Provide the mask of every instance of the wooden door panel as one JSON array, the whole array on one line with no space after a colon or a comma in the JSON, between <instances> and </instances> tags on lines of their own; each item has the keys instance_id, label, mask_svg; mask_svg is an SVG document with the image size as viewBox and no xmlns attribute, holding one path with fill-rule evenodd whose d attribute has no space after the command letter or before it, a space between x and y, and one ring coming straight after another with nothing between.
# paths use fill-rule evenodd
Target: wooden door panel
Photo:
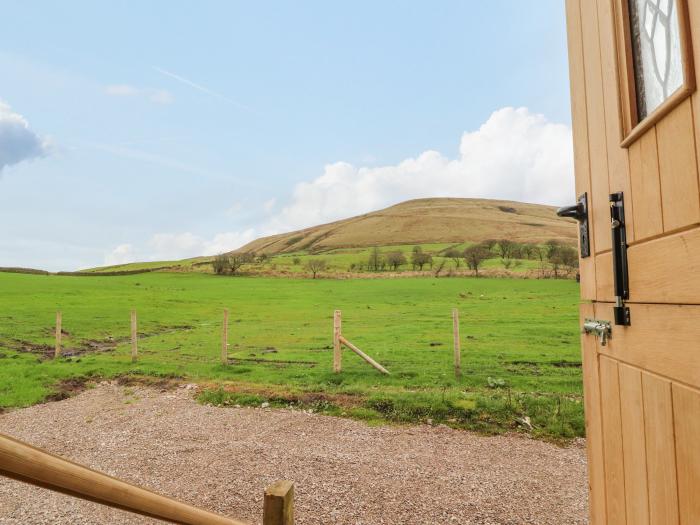
<instances>
[{"instance_id":1,"label":"wooden door panel","mask_svg":"<svg viewBox=\"0 0 700 525\"><path fill-rule=\"evenodd\" d=\"M680 521L681 525L690 525L700 523L700 497L698 493L700 485L700 392L674 383L672 388L674 421L678 475L678 486Z\"/></svg>"},{"instance_id":2,"label":"wooden door panel","mask_svg":"<svg viewBox=\"0 0 700 525\"><path fill-rule=\"evenodd\" d=\"M649 525L649 516L645 427L644 408L642 386L642 375L639 369L623 364L619 364L620 403L623 408L621 412L623 445L623 454L625 473L626 511L628 523L638 525Z\"/></svg>"},{"instance_id":3,"label":"wooden door panel","mask_svg":"<svg viewBox=\"0 0 700 525\"><path fill-rule=\"evenodd\" d=\"M647 458L647 465L649 489L649 506L650 524L655 525L677 524L679 520L678 515L678 501L672 403L671 382L644 372L642 376Z\"/></svg>"},{"instance_id":4,"label":"wooden door panel","mask_svg":"<svg viewBox=\"0 0 700 525\"><path fill-rule=\"evenodd\" d=\"M698 179L695 143L693 129L693 122L691 100L687 99L657 124L657 138L664 226L667 232L700 222L700 196L698 190Z\"/></svg>"},{"instance_id":5,"label":"wooden door panel","mask_svg":"<svg viewBox=\"0 0 700 525\"><path fill-rule=\"evenodd\" d=\"M571 92L572 129L574 145L574 160L576 188L576 195L587 194L591 196L588 129L585 89L580 88L585 85L583 58L581 19L580 7L577 1L570 0L566 2L568 46L570 55L575 58L569 61ZM596 290L595 283L595 257L590 257L580 260L581 290L581 298L591 300L595 299ZM595 232L594 224L595 218L591 216L589 220L589 235L591 246L595 246L594 236Z\"/></svg>"},{"instance_id":6,"label":"wooden door panel","mask_svg":"<svg viewBox=\"0 0 700 525\"><path fill-rule=\"evenodd\" d=\"M592 249L595 253L611 249L611 240L609 232L609 217L602 205L608 202L610 191L609 187L605 112L598 24L597 2L593 1L578 2L580 6L583 49L584 81L587 111L591 195L589 195L590 205L589 217L593 218L592 228L594 232Z\"/></svg>"},{"instance_id":7,"label":"wooden door panel","mask_svg":"<svg viewBox=\"0 0 700 525\"><path fill-rule=\"evenodd\" d=\"M611 0L597 0L598 22L605 116L605 132L608 160L609 193L622 191L626 195L630 195L629 158L627 150L619 147L623 135L620 116L619 86L617 77L618 69L618 62L616 54L616 43L615 23L612 10L613 6ZM630 200L626 205L627 238L631 243L635 238L634 203Z\"/></svg>"},{"instance_id":8,"label":"wooden door panel","mask_svg":"<svg viewBox=\"0 0 700 525\"><path fill-rule=\"evenodd\" d=\"M620 399L620 388L617 362L604 356L600 356L599 361L600 387L603 434L603 447L606 495L607 523L624 525L627 521L626 514L625 480Z\"/></svg>"},{"instance_id":9,"label":"wooden door panel","mask_svg":"<svg viewBox=\"0 0 700 525\"><path fill-rule=\"evenodd\" d=\"M700 306L690 305L632 305L632 327L613 326L612 337L605 347L596 342L599 353L620 361L691 386L700 383ZM597 303L594 308L596 319L613 320L612 304Z\"/></svg>"},{"instance_id":10,"label":"wooden door panel","mask_svg":"<svg viewBox=\"0 0 700 525\"><path fill-rule=\"evenodd\" d=\"M627 249L630 285L630 303L700 304L700 227L688 230L632 245ZM612 256L610 252L596 256L596 300L610 302L614 301L613 290Z\"/></svg>"},{"instance_id":11,"label":"wooden door panel","mask_svg":"<svg viewBox=\"0 0 700 525\"><path fill-rule=\"evenodd\" d=\"M662 214L656 129L653 127L629 148L630 163L631 193L635 205L633 211L636 235L635 239L640 240L661 234L663 230L663 223Z\"/></svg>"},{"instance_id":12,"label":"wooden door panel","mask_svg":"<svg viewBox=\"0 0 700 525\"><path fill-rule=\"evenodd\" d=\"M605 483L603 463L603 448L600 392L598 366L598 351L595 339L589 336L581 335L582 365L584 381L584 406L587 442L587 450L589 485L589 512L591 525L602 525L606 523ZM581 318L594 317L595 313L592 304L583 304L580 308Z\"/></svg>"}]
</instances>

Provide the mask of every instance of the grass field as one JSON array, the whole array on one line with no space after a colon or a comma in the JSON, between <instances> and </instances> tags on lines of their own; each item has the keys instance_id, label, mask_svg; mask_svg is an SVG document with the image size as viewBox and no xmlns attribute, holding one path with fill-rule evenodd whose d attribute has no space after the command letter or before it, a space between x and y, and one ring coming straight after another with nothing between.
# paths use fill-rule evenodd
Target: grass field
<instances>
[{"instance_id":1,"label":"grass field","mask_svg":"<svg viewBox=\"0 0 700 525\"><path fill-rule=\"evenodd\" d=\"M528 430L528 420L535 435L555 439L584 434L578 327L578 284L569 280L422 278L357 280L324 280L224 277L195 273L152 273L119 277L73 277L0 273L0 407L17 407L39 402L58 390L62 380L121 376L175 377L205 384L202 401L218 404L248 404L295 405L372 421L427 421L489 432ZM391 376L382 376L350 352L344 352L342 375L332 374L332 313L335 308L343 309L343 334L391 371ZM463 376L456 380L452 366L451 308L460 308ZM69 356L54 361L45 357L52 354L54 317L57 309L63 311L64 347ZM224 306L231 310L229 366L220 365L221 319ZM133 306L139 313L139 363L130 363L129 311Z\"/></svg>"}]
</instances>

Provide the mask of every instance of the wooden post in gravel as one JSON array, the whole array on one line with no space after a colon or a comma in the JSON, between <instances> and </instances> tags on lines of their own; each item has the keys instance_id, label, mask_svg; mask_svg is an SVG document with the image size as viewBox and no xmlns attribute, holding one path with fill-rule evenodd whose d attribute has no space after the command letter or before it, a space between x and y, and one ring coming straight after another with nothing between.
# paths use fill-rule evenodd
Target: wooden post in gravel
<instances>
[{"instance_id":1,"label":"wooden post in gravel","mask_svg":"<svg viewBox=\"0 0 700 525\"><path fill-rule=\"evenodd\" d=\"M265 490L264 499L264 504L263 525L294 525L294 486L292 481L278 481Z\"/></svg>"},{"instance_id":2,"label":"wooden post in gravel","mask_svg":"<svg viewBox=\"0 0 700 525\"><path fill-rule=\"evenodd\" d=\"M342 368L342 354L340 338L341 338L341 311L336 309L334 313L333 336L333 371L336 373L340 373Z\"/></svg>"},{"instance_id":3,"label":"wooden post in gravel","mask_svg":"<svg viewBox=\"0 0 700 525\"><path fill-rule=\"evenodd\" d=\"M224 308L223 313L222 343L221 352L221 359L222 365L228 365L227 349L228 351L228 326L229 312L227 308Z\"/></svg>"},{"instance_id":4,"label":"wooden post in gravel","mask_svg":"<svg viewBox=\"0 0 700 525\"><path fill-rule=\"evenodd\" d=\"M453 323L453 335L454 357L455 376L460 378L461 374L461 352L460 345L459 322L459 314L458 309L454 308L452 311Z\"/></svg>"},{"instance_id":5,"label":"wooden post in gravel","mask_svg":"<svg viewBox=\"0 0 700 525\"><path fill-rule=\"evenodd\" d=\"M60 357L61 353L62 333L62 312L57 310L56 315L55 338L55 352L54 357L56 358Z\"/></svg>"},{"instance_id":6,"label":"wooden post in gravel","mask_svg":"<svg viewBox=\"0 0 700 525\"><path fill-rule=\"evenodd\" d=\"M137 332L137 315L136 310L131 310L131 359L132 363L137 362L137 357L138 353L137 342L138 337Z\"/></svg>"}]
</instances>

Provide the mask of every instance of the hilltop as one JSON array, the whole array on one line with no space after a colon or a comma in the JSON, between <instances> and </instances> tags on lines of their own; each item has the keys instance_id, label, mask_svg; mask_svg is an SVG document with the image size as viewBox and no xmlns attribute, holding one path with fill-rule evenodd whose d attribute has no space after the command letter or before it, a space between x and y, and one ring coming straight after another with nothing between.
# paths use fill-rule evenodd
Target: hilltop
<instances>
[{"instance_id":1,"label":"hilltop","mask_svg":"<svg viewBox=\"0 0 700 525\"><path fill-rule=\"evenodd\" d=\"M258 239L235 251L262 253L269 255L298 252L321 252L342 248L355 248L393 245L477 242L505 237L517 242L542 243L550 239L556 239L568 244L576 244L576 230L572 221L556 217L556 207L501 200L454 198L428 198L408 201L377 211L322 225Z\"/></svg>"},{"instance_id":2,"label":"hilltop","mask_svg":"<svg viewBox=\"0 0 700 525\"><path fill-rule=\"evenodd\" d=\"M344 272L365 262L372 247L402 251L409 255L413 246L419 245L428 252L440 257L450 248L461 250L468 245L491 239L507 238L518 243L541 244L554 239L564 244L575 245L577 232L574 221L557 217L555 207L511 201L480 199L431 198L407 201L381 210L296 231L260 238L229 253L253 253L267 258L264 262L245 266L248 273L298 274L303 272L304 264L308 257L324 255L330 272ZM212 255L176 261L152 261L97 268L78 273L120 274L159 271L212 272ZM533 269L534 261L525 261L520 270ZM499 264L494 260L485 265L495 267Z\"/></svg>"}]
</instances>

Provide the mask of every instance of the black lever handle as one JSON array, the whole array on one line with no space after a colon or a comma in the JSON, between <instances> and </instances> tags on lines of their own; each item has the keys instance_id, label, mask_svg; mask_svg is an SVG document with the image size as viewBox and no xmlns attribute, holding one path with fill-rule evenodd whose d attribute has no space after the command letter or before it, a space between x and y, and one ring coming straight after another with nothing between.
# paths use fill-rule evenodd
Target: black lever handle
<instances>
[{"instance_id":1,"label":"black lever handle","mask_svg":"<svg viewBox=\"0 0 700 525\"><path fill-rule=\"evenodd\" d=\"M573 218L580 222L587 218L587 216L584 204L582 202L578 202L577 204L569 206L562 207L557 210L557 215L560 217L564 217Z\"/></svg>"},{"instance_id":2,"label":"black lever handle","mask_svg":"<svg viewBox=\"0 0 700 525\"><path fill-rule=\"evenodd\" d=\"M588 214L587 193L584 193L579 196L575 205L562 207L557 210L557 215L560 217L575 218L579 223L579 239L580 253L582 258L587 258L590 254L589 230L588 219Z\"/></svg>"}]
</instances>

